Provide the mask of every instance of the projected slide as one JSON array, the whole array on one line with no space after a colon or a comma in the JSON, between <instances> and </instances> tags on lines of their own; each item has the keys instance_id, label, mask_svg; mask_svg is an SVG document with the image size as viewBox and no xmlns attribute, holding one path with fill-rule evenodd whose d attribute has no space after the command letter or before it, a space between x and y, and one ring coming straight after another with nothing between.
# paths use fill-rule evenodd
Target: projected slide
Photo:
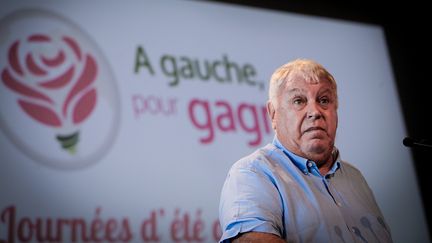
<instances>
[{"instance_id":1,"label":"projected slide","mask_svg":"<svg viewBox=\"0 0 432 243\"><path fill-rule=\"evenodd\" d=\"M296 58L311 58L324 65L334 76L338 83L339 107L339 125L336 142L342 158L360 169L368 181L396 242L424 242L429 240L410 153L401 143L406 134L383 30L379 26L208 2L192 1L132 1L127 3L112 1L2 1L0 12L0 242L74 241L81 242L217 242L221 235L218 219L218 208L220 192L229 168L238 159L272 141L274 136L265 107L270 76L277 67Z\"/></svg>"}]
</instances>

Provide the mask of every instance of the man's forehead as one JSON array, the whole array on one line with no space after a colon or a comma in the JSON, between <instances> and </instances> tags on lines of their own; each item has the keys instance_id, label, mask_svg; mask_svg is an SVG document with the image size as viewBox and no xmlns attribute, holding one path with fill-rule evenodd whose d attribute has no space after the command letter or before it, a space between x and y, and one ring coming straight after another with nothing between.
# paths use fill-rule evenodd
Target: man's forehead
<instances>
[{"instance_id":1,"label":"man's forehead","mask_svg":"<svg viewBox=\"0 0 432 243\"><path fill-rule=\"evenodd\" d=\"M332 86L330 82L326 81L315 83L313 83L305 81L291 81L286 83L284 90L284 91L289 93L308 92L311 88L320 92L333 92Z\"/></svg>"}]
</instances>

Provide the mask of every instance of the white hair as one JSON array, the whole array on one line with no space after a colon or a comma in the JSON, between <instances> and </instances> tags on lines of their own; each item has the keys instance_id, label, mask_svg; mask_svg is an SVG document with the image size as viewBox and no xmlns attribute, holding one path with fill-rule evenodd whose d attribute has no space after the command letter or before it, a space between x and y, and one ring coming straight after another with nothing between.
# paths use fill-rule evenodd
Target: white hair
<instances>
[{"instance_id":1,"label":"white hair","mask_svg":"<svg viewBox=\"0 0 432 243\"><path fill-rule=\"evenodd\" d=\"M297 59L283 65L275 70L271 77L269 84L269 100L273 105L277 105L277 97L281 89L281 88L285 87L285 84L292 81L296 79L301 79L307 82L312 83L318 83L322 81L326 81L330 83L335 92L336 104L336 108L338 104L337 91L337 85L335 80L333 76L320 64L312 60L304 59Z\"/></svg>"}]
</instances>

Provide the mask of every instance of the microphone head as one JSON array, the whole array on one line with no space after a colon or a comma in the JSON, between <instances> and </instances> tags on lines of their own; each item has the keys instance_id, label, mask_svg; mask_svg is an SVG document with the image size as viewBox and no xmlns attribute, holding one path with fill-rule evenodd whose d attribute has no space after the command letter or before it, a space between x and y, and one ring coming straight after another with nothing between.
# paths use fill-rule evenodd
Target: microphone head
<instances>
[{"instance_id":1,"label":"microphone head","mask_svg":"<svg viewBox=\"0 0 432 243\"><path fill-rule=\"evenodd\" d=\"M413 139L409 137L405 137L403 140L403 144L407 147L413 147L414 145L414 141L415 143L414 139Z\"/></svg>"},{"instance_id":2,"label":"microphone head","mask_svg":"<svg viewBox=\"0 0 432 243\"><path fill-rule=\"evenodd\" d=\"M432 147L432 142L431 144L430 140L424 139L416 139L408 137L405 137L403 140L403 144L408 147L426 148L431 149Z\"/></svg>"}]
</instances>

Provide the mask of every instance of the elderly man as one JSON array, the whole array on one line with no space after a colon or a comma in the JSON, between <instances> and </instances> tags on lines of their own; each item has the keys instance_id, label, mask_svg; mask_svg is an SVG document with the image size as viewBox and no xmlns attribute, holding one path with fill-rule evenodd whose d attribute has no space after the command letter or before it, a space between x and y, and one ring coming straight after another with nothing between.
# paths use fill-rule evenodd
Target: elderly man
<instances>
[{"instance_id":1,"label":"elderly man","mask_svg":"<svg viewBox=\"0 0 432 243\"><path fill-rule=\"evenodd\" d=\"M385 222L371 190L360 171L352 165L341 160L338 149L334 146L338 120L337 110L338 106L337 86L334 78L322 65L310 60L298 59L283 65L275 71L270 80L268 109L275 135L273 142L236 162L230 170L222 190L220 204L220 220L223 232L220 242L392 242L389 226Z\"/></svg>"}]
</instances>

